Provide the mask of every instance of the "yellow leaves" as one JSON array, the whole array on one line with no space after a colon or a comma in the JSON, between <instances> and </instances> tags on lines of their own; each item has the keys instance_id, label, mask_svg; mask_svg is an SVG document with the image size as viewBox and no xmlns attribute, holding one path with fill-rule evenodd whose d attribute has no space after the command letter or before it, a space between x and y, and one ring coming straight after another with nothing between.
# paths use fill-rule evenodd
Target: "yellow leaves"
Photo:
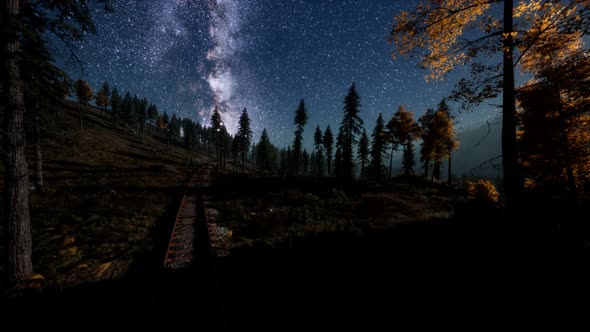
<instances>
[{"instance_id":1,"label":"yellow leaves","mask_svg":"<svg viewBox=\"0 0 590 332\"><path fill-rule=\"evenodd\" d=\"M499 194L497 191L495 186L488 180L480 179L475 183L466 180L465 185L468 196L473 199L486 202L497 203L499 199Z\"/></svg>"},{"instance_id":2,"label":"yellow leaves","mask_svg":"<svg viewBox=\"0 0 590 332\"><path fill-rule=\"evenodd\" d=\"M98 278L102 277L102 276L107 269L111 266L113 262L111 261L102 264L98 266L96 271L95 273L95 277Z\"/></svg>"}]
</instances>

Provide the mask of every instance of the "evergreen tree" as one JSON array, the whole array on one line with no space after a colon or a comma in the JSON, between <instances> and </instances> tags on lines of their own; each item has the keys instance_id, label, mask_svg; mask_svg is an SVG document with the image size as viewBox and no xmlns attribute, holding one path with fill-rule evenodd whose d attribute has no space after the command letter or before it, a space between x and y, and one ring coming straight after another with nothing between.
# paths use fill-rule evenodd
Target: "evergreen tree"
<instances>
[{"instance_id":1,"label":"evergreen tree","mask_svg":"<svg viewBox=\"0 0 590 332\"><path fill-rule=\"evenodd\" d=\"M147 118L150 125L150 141L152 140L153 130L153 128L156 124L156 122L158 118L158 111L156 106L152 104L149 105L147 112Z\"/></svg>"},{"instance_id":2,"label":"evergreen tree","mask_svg":"<svg viewBox=\"0 0 590 332\"><path fill-rule=\"evenodd\" d=\"M281 149L280 152L279 172L279 174L282 176L287 176L288 174L288 169L289 165L288 158L288 154L286 149Z\"/></svg>"},{"instance_id":3,"label":"evergreen tree","mask_svg":"<svg viewBox=\"0 0 590 332\"><path fill-rule=\"evenodd\" d=\"M337 177L341 177L343 176L342 167L342 148L339 146L337 146L334 159L334 175Z\"/></svg>"},{"instance_id":4,"label":"evergreen tree","mask_svg":"<svg viewBox=\"0 0 590 332\"><path fill-rule=\"evenodd\" d=\"M117 89L113 88L111 95L110 102L112 115L112 119L116 126L118 120L122 117L122 99Z\"/></svg>"},{"instance_id":5,"label":"evergreen tree","mask_svg":"<svg viewBox=\"0 0 590 332\"><path fill-rule=\"evenodd\" d=\"M360 98L356 91L355 85L353 82L350 88L349 88L347 96L345 97L343 110L344 112L344 116L339 129L339 136L341 136L342 141L340 145L342 162L341 167L341 176L352 179L354 166L353 157L353 148L357 143L356 135L360 134L363 123L362 119L357 115L360 111Z\"/></svg>"},{"instance_id":6,"label":"evergreen tree","mask_svg":"<svg viewBox=\"0 0 590 332\"><path fill-rule=\"evenodd\" d=\"M87 106L89 102L93 97L93 92L90 86L86 80L78 79L74 85L74 91L78 100L79 104L80 122L80 131L83 131L83 106Z\"/></svg>"},{"instance_id":7,"label":"evergreen tree","mask_svg":"<svg viewBox=\"0 0 590 332\"><path fill-rule=\"evenodd\" d=\"M361 179L365 179L367 177L366 172L366 166L368 165L369 157L369 140L367 134L365 130L363 130L363 132L359 141L358 151L357 153L358 157L357 158L360 162L361 169L360 170L360 175Z\"/></svg>"},{"instance_id":8,"label":"evergreen tree","mask_svg":"<svg viewBox=\"0 0 590 332\"><path fill-rule=\"evenodd\" d=\"M137 115L138 123L141 129L142 141L142 143L145 143L144 136L145 123L148 117L147 113L148 103L147 99L144 98L138 101L138 108L136 109Z\"/></svg>"},{"instance_id":9,"label":"evergreen tree","mask_svg":"<svg viewBox=\"0 0 590 332\"><path fill-rule=\"evenodd\" d=\"M376 124L372 134L372 140L371 149L370 153L371 157L370 171L371 177L379 181L381 177L381 172L383 163L383 159L386 153L387 143L384 120L380 112L376 122Z\"/></svg>"},{"instance_id":10,"label":"evergreen tree","mask_svg":"<svg viewBox=\"0 0 590 332\"><path fill-rule=\"evenodd\" d=\"M302 170L301 175L305 176L308 175L309 171L310 156L306 149L304 149L302 155Z\"/></svg>"},{"instance_id":11,"label":"evergreen tree","mask_svg":"<svg viewBox=\"0 0 590 332\"><path fill-rule=\"evenodd\" d=\"M317 163L317 175L322 177L323 173L323 167L322 163L323 159L323 134L319 126L319 124L316 128L314 135L315 155L315 162ZM314 164L313 168L315 168L316 167Z\"/></svg>"},{"instance_id":12,"label":"evergreen tree","mask_svg":"<svg viewBox=\"0 0 590 332\"><path fill-rule=\"evenodd\" d=\"M302 153L303 135L304 127L307 123L308 117L307 112L305 108L304 100L302 98L297 109L294 121L294 125L296 126L295 137L293 147L293 158L295 175L299 175L299 171L301 164Z\"/></svg>"},{"instance_id":13,"label":"evergreen tree","mask_svg":"<svg viewBox=\"0 0 590 332\"><path fill-rule=\"evenodd\" d=\"M169 128L172 135L176 136L180 136L180 119L174 113L170 121Z\"/></svg>"},{"instance_id":14,"label":"evergreen tree","mask_svg":"<svg viewBox=\"0 0 590 332\"><path fill-rule=\"evenodd\" d=\"M257 144L256 159L257 167L267 172L272 172L273 168L273 159L272 161L273 148L268 135L266 129L263 129L260 139L259 143Z\"/></svg>"},{"instance_id":15,"label":"evergreen tree","mask_svg":"<svg viewBox=\"0 0 590 332\"><path fill-rule=\"evenodd\" d=\"M326 130L324 132L323 141L323 145L326 152L327 167L328 175L331 176L332 174L331 164L332 160L333 149L334 139L330 126L327 126Z\"/></svg>"},{"instance_id":16,"label":"evergreen tree","mask_svg":"<svg viewBox=\"0 0 590 332\"><path fill-rule=\"evenodd\" d=\"M123 98L121 105L121 117L123 120L127 125L131 125L135 123L135 114L136 116L135 108L135 104L132 97L131 98L131 94L128 90L127 92Z\"/></svg>"},{"instance_id":17,"label":"evergreen tree","mask_svg":"<svg viewBox=\"0 0 590 332\"><path fill-rule=\"evenodd\" d=\"M221 116L216 106L213 112L210 121L211 129L214 135L214 142L216 159L217 169L221 168L222 164L222 146L223 144L222 139L223 131L222 133L223 124L221 118Z\"/></svg>"},{"instance_id":18,"label":"evergreen tree","mask_svg":"<svg viewBox=\"0 0 590 332\"><path fill-rule=\"evenodd\" d=\"M239 149L239 153L241 158L241 162L242 172L244 171L245 162L247 157L247 154L250 148L252 137L252 131L250 125L250 120L246 108L244 108L242 113L239 119L238 127L238 131L236 136L238 139Z\"/></svg>"}]
</instances>

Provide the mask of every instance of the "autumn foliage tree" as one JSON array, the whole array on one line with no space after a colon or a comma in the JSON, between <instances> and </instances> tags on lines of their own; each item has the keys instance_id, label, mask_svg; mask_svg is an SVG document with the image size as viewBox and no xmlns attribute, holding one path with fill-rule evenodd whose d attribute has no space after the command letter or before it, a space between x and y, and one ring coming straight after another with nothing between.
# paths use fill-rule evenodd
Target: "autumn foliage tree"
<instances>
[{"instance_id":1,"label":"autumn foliage tree","mask_svg":"<svg viewBox=\"0 0 590 332\"><path fill-rule=\"evenodd\" d=\"M531 52L535 47L544 43L546 38L555 39L571 31L590 32L590 2L586 0L556 1L520 1L515 9L513 0L424 0L411 12L403 12L396 17L389 39L395 46L395 53L420 58L420 65L429 70L428 79L440 79L455 67L470 64L471 79L464 78L458 84L454 98L464 101L464 106L468 109L479 104L485 100L502 94L502 151L505 193L509 207L515 205L522 190L522 176L517 162L515 89L514 68L518 63L526 64L526 59L534 56ZM503 57L502 63L491 63L485 60L501 53ZM519 50L518 57L514 58L515 50Z\"/></svg>"},{"instance_id":2,"label":"autumn foliage tree","mask_svg":"<svg viewBox=\"0 0 590 332\"><path fill-rule=\"evenodd\" d=\"M89 102L93 97L93 92L90 86L86 80L78 79L74 84L74 92L77 98L79 103L80 123L80 131L83 131L83 110L82 106L87 106Z\"/></svg>"},{"instance_id":3,"label":"autumn foliage tree","mask_svg":"<svg viewBox=\"0 0 590 332\"><path fill-rule=\"evenodd\" d=\"M102 87L101 88L97 93L95 98L96 106L100 108L104 113L106 117L106 112L109 105L110 105L110 101L109 99L111 90L107 82L104 82Z\"/></svg>"},{"instance_id":4,"label":"autumn foliage tree","mask_svg":"<svg viewBox=\"0 0 590 332\"><path fill-rule=\"evenodd\" d=\"M402 165L404 170L404 175L409 175L413 174L413 168L415 164L413 148L413 141L419 137L419 128L413 118L413 113L405 108L402 104L389 122L388 121L387 128L391 136L395 142L403 147Z\"/></svg>"}]
</instances>

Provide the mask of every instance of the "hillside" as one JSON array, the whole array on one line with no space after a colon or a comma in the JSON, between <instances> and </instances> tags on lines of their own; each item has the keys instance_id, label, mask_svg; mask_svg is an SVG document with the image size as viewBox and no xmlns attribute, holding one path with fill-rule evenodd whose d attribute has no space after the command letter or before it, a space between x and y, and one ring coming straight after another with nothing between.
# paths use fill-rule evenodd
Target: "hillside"
<instances>
[{"instance_id":1,"label":"hillside","mask_svg":"<svg viewBox=\"0 0 590 332\"><path fill-rule=\"evenodd\" d=\"M141 135L130 128L122 126L115 127L100 110L93 107L84 107L84 130L80 133L78 104L66 101L56 115L45 114L41 120L44 185L43 191L33 190L31 196L31 209L34 238L34 254L35 272L45 276L45 282L61 286L74 285L82 281L109 279L122 275L136 258L153 251L156 227L161 224L167 211L175 210L184 184L194 165L208 161L210 157L193 151L188 154L185 148L173 144L170 151L164 136L154 128L152 140L147 129L143 144ZM28 156L31 184L35 168L33 154L33 145ZM0 252L4 258L6 240L1 242ZM5 264L3 260L0 264L0 273L4 272ZM167 225L160 225L166 230Z\"/></svg>"}]
</instances>

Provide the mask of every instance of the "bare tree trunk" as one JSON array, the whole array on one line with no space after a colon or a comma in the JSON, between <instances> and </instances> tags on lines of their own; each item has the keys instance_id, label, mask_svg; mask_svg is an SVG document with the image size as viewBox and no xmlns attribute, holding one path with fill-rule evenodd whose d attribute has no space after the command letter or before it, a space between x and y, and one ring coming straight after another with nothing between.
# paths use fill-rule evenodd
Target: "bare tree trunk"
<instances>
[{"instance_id":1,"label":"bare tree trunk","mask_svg":"<svg viewBox=\"0 0 590 332\"><path fill-rule=\"evenodd\" d=\"M512 36L513 28L513 0L504 0L504 27L503 34L504 38L503 43L503 97L502 132L502 150L503 168L504 184L507 206L514 207L518 205L518 200L522 190L522 178L518 168L516 144L516 122L515 99L514 77L513 54L514 45Z\"/></svg>"},{"instance_id":2,"label":"bare tree trunk","mask_svg":"<svg viewBox=\"0 0 590 332\"><path fill-rule=\"evenodd\" d=\"M424 163L424 176L427 180L429 171L430 160L425 160Z\"/></svg>"},{"instance_id":3,"label":"bare tree trunk","mask_svg":"<svg viewBox=\"0 0 590 332\"><path fill-rule=\"evenodd\" d=\"M440 171L441 161L439 160L435 160L433 168L433 171L432 178L438 180L440 179Z\"/></svg>"},{"instance_id":4,"label":"bare tree trunk","mask_svg":"<svg viewBox=\"0 0 590 332\"><path fill-rule=\"evenodd\" d=\"M449 183L452 182L452 158L451 156L452 152L449 148L448 155L448 181Z\"/></svg>"},{"instance_id":5,"label":"bare tree trunk","mask_svg":"<svg viewBox=\"0 0 590 332\"><path fill-rule=\"evenodd\" d=\"M394 147L392 146L390 157L389 173L388 180L391 180L392 176L393 157Z\"/></svg>"},{"instance_id":6,"label":"bare tree trunk","mask_svg":"<svg viewBox=\"0 0 590 332\"><path fill-rule=\"evenodd\" d=\"M42 152L41 145L41 137L38 123L39 119L37 115L35 118L34 131L35 129L35 145L34 143L35 149L35 187L40 189L44 186L43 175Z\"/></svg>"},{"instance_id":7,"label":"bare tree trunk","mask_svg":"<svg viewBox=\"0 0 590 332\"><path fill-rule=\"evenodd\" d=\"M31 258L32 246L29 204L29 189L28 168L25 151L26 146L23 120L25 111L22 87L20 79L19 60L20 45L17 25L19 12L19 0L6 0L1 3L2 42L4 57L2 75L5 97L4 101L5 109L5 169L5 208L7 219L8 260L9 276L12 281L19 281L27 278L34 272Z\"/></svg>"}]
</instances>

